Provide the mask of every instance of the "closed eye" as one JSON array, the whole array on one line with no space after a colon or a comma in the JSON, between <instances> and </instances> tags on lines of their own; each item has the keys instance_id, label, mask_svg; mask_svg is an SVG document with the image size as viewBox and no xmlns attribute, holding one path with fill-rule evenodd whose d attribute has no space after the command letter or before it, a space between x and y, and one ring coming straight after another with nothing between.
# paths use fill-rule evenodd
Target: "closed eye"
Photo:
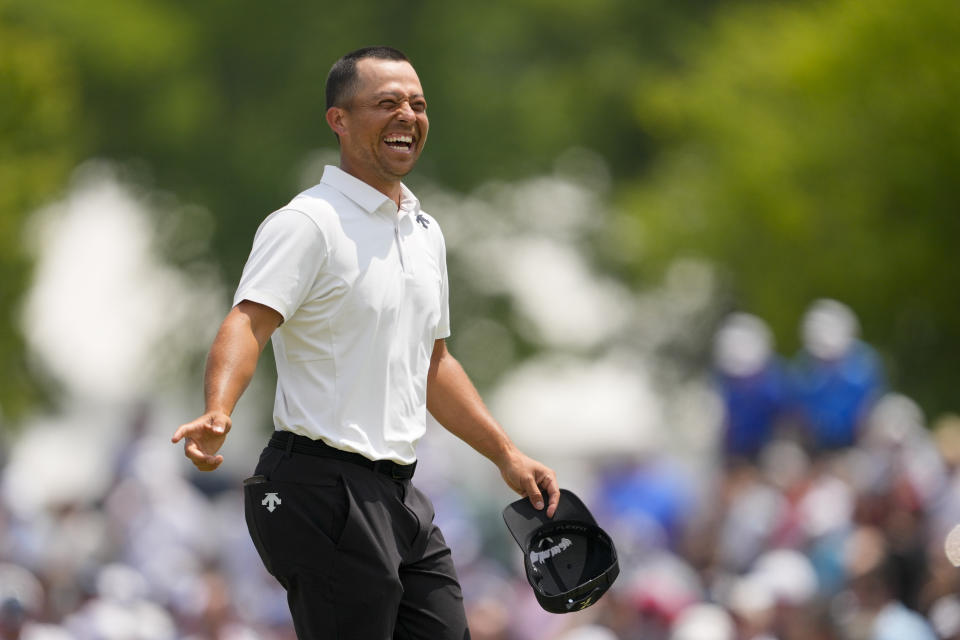
<instances>
[{"instance_id":1,"label":"closed eye","mask_svg":"<svg viewBox=\"0 0 960 640\"><path fill-rule=\"evenodd\" d=\"M427 105L425 100L421 98L416 98L412 100L408 100L406 99L400 100L393 98L383 98L376 103L378 107L388 111L396 109L403 102L408 102L412 110L417 113L422 113L426 112Z\"/></svg>"}]
</instances>

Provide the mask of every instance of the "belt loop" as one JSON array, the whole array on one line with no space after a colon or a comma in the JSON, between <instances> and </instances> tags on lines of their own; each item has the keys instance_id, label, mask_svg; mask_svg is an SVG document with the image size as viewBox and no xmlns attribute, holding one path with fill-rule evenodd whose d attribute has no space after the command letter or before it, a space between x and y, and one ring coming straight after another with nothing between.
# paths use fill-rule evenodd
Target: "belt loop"
<instances>
[{"instance_id":1,"label":"belt loop","mask_svg":"<svg viewBox=\"0 0 960 640\"><path fill-rule=\"evenodd\" d=\"M293 432L286 432L287 436L287 441L284 450L284 457L287 458L291 457L295 439Z\"/></svg>"}]
</instances>

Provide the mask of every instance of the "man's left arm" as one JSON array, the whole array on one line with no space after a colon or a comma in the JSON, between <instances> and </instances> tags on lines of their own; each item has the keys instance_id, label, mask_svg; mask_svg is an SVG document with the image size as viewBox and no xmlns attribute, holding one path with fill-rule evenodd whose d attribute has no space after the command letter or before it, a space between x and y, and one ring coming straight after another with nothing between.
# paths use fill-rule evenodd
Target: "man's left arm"
<instances>
[{"instance_id":1,"label":"man's left arm","mask_svg":"<svg viewBox=\"0 0 960 640\"><path fill-rule=\"evenodd\" d=\"M542 490L548 494L547 516L552 517L560 497L559 488L554 471L548 467L522 453L513 443L485 406L479 394L460 364L449 352L443 339L435 340L427 384L427 408L436 420L449 431L496 464L508 486L522 496L528 497L535 508L543 509Z\"/></svg>"}]
</instances>

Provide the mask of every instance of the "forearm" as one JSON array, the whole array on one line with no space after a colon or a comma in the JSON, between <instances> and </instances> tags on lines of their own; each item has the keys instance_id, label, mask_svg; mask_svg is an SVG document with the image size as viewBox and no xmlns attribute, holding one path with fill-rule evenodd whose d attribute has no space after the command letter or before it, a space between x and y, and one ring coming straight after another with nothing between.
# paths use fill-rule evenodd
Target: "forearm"
<instances>
[{"instance_id":1,"label":"forearm","mask_svg":"<svg viewBox=\"0 0 960 640\"><path fill-rule=\"evenodd\" d=\"M205 412L219 412L230 415L240 397L249 384L255 372L258 358L270 334L258 330L248 310L241 305L232 309L222 324L208 354L204 379Z\"/></svg>"},{"instance_id":2,"label":"forearm","mask_svg":"<svg viewBox=\"0 0 960 640\"><path fill-rule=\"evenodd\" d=\"M184 454L200 471L214 471L223 461L223 455L216 455L231 427L231 414L239 398L252 379L260 353L273 331L284 320L278 312L266 306L244 300L232 309L222 323L208 356L204 380L204 391L206 407L204 415L179 426L171 439L173 443L184 441Z\"/></svg>"},{"instance_id":3,"label":"forearm","mask_svg":"<svg viewBox=\"0 0 960 640\"><path fill-rule=\"evenodd\" d=\"M516 448L506 433L489 412L476 389L457 360L443 348L438 347L441 352L434 357L428 379L427 408L436 420L449 431L500 467L508 457L516 452Z\"/></svg>"},{"instance_id":4,"label":"forearm","mask_svg":"<svg viewBox=\"0 0 960 640\"><path fill-rule=\"evenodd\" d=\"M444 427L494 463L508 486L522 496L528 497L535 508L540 509L544 507L543 492L547 494L549 501L546 513L549 518L553 516L560 498L559 487L553 470L521 453L487 409L459 362L447 352L444 340L436 340L427 383L427 407L436 420Z\"/></svg>"}]
</instances>

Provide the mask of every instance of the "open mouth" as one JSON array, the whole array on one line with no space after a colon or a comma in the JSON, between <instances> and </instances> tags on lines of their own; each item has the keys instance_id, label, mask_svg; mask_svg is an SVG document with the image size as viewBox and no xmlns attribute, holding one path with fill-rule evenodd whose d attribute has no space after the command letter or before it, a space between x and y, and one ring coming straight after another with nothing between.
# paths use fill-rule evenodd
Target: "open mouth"
<instances>
[{"instance_id":1,"label":"open mouth","mask_svg":"<svg viewBox=\"0 0 960 640\"><path fill-rule=\"evenodd\" d=\"M410 151L413 147L414 139L412 135L398 134L390 134L384 138L385 144L392 149L403 151Z\"/></svg>"}]
</instances>

